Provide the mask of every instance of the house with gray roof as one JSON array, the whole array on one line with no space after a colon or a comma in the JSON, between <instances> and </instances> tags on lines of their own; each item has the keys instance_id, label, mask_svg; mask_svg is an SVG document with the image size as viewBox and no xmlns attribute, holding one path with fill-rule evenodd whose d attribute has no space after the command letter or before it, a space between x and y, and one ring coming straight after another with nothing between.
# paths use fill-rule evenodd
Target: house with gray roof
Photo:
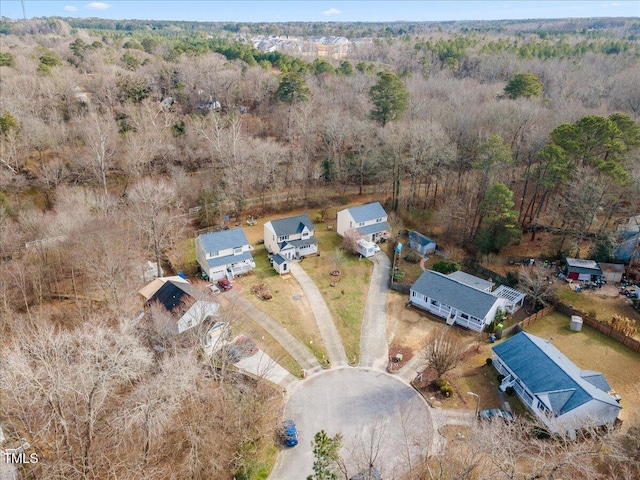
<instances>
[{"instance_id":1,"label":"house with gray roof","mask_svg":"<svg viewBox=\"0 0 640 480\"><path fill-rule=\"evenodd\" d=\"M504 376L500 386L502 392L511 386L524 404L552 434L568 434L572 436L580 429L613 424L622 408L619 404L620 397L612 390L604 376L598 372L580 369L550 342L525 332L521 332L493 347L492 365Z\"/></svg>"},{"instance_id":2,"label":"house with gray roof","mask_svg":"<svg viewBox=\"0 0 640 480\"><path fill-rule=\"evenodd\" d=\"M225 278L233 279L236 275L247 273L255 267L252 254L253 248L250 244L242 228L236 228L197 236L195 243L197 262L207 278L212 281L216 281Z\"/></svg>"},{"instance_id":3,"label":"house with gray roof","mask_svg":"<svg viewBox=\"0 0 640 480\"><path fill-rule=\"evenodd\" d=\"M315 228L307 214L306 214L270 221L264 224L264 244L267 251L272 255L278 254L285 259L289 260L296 259L318 253L318 244L315 234Z\"/></svg>"},{"instance_id":4,"label":"house with gray roof","mask_svg":"<svg viewBox=\"0 0 640 480\"><path fill-rule=\"evenodd\" d=\"M566 277L572 280L585 281L599 281L602 276L602 271L598 263L593 260L572 258L566 258Z\"/></svg>"},{"instance_id":5,"label":"house with gray roof","mask_svg":"<svg viewBox=\"0 0 640 480\"><path fill-rule=\"evenodd\" d=\"M370 242L377 243L390 237L391 228L388 222L388 218L387 214L379 202L374 202L367 204L349 208L342 210L337 213L337 223L336 232L343 237L350 231L355 231L359 239L364 239Z\"/></svg>"},{"instance_id":6,"label":"house with gray roof","mask_svg":"<svg viewBox=\"0 0 640 480\"><path fill-rule=\"evenodd\" d=\"M483 331L495 318L498 308L504 307L505 300L480 289L438 272L426 270L419 278L410 289L410 303L415 306L445 319L448 325L456 324L475 331Z\"/></svg>"}]
</instances>

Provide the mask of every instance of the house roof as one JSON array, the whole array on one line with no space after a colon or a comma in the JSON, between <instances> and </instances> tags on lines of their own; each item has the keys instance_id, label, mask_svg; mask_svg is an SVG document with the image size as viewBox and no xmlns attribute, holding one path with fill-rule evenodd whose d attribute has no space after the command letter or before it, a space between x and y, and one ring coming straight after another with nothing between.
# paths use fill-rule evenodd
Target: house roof
<instances>
[{"instance_id":1,"label":"house roof","mask_svg":"<svg viewBox=\"0 0 640 480\"><path fill-rule=\"evenodd\" d=\"M593 260L570 258L566 259L567 266L569 271L580 273L588 273L597 275L601 275L602 273L599 264Z\"/></svg>"},{"instance_id":2,"label":"house roof","mask_svg":"<svg viewBox=\"0 0 640 480\"><path fill-rule=\"evenodd\" d=\"M583 371L572 362L550 342L525 332L521 332L492 348L494 352L501 360L520 380L527 388L547 404L555 414L561 415L592 400L597 400L621 408L614 398L606 392L611 389L601 373L590 371Z\"/></svg>"},{"instance_id":3,"label":"house roof","mask_svg":"<svg viewBox=\"0 0 640 480\"><path fill-rule=\"evenodd\" d=\"M144 298L148 300L169 280L177 282L185 283L189 283L188 280L176 275L177 276L161 277L155 279L144 287L138 291Z\"/></svg>"},{"instance_id":4,"label":"house roof","mask_svg":"<svg viewBox=\"0 0 640 480\"><path fill-rule=\"evenodd\" d=\"M219 304L217 303L207 301L197 300L185 313L180 320L193 320L193 324L198 324L210 316L217 316L220 308Z\"/></svg>"},{"instance_id":5,"label":"house roof","mask_svg":"<svg viewBox=\"0 0 640 480\"><path fill-rule=\"evenodd\" d=\"M380 222L356 228L356 231L361 235L367 235L384 231L390 230L391 228L388 222Z\"/></svg>"},{"instance_id":6,"label":"house roof","mask_svg":"<svg viewBox=\"0 0 640 480\"><path fill-rule=\"evenodd\" d=\"M414 284L411 289L415 291L477 318L484 319L496 302L501 301L491 294L465 284L438 272L426 270Z\"/></svg>"},{"instance_id":7,"label":"house roof","mask_svg":"<svg viewBox=\"0 0 640 480\"><path fill-rule=\"evenodd\" d=\"M269 221L273 230L278 237L292 234L301 233L305 226L308 230L313 231L314 227L308 215L303 213L302 215Z\"/></svg>"},{"instance_id":8,"label":"house roof","mask_svg":"<svg viewBox=\"0 0 640 480\"><path fill-rule=\"evenodd\" d=\"M207 259L207 264L209 268L238 263L254 258L253 257L250 251L246 251L239 254L233 255L228 255Z\"/></svg>"},{"instance_id":9,"label":"house roof","mask_svg":"<svg viewBox=\"0 0 640 480\"><path fill-rule=\"evenodd\" d=\"M493 289L494 283L469 274L465 272L461 271L454 271L446 276L466 285L482 290Z\"/></svg>"},{"instance_id":10,"label":"house roof","mask_svg":"<svg viewBox=\"0 0 640 480\"><path fill-rule=\"evenodd\" d=\"M613 257L620 261L630 261L632 256L635 258L640 258L640 249L637 248L640 244L640 232L620 232L617 239L617 244L613 252Z\"/></svg>"},{"instance_id":11,"label":"house roof","mask_svg":"<svg viewBox=\"0 0 640 480\"><path fill-rule=\"evenodd\" d=\"M420 245L425 246L426 246L432 243L436 243L435 241L424 235L416 231L410 231L409 234L409 240L415 242Z\"/></svg>"},{"instance_id":12,"label":"house roof","mask_svg":"<svg viewBox=\"0 0 640 480\"><path fill-rule=\"evenodd\" d=\"M599 263L600 267L603 272L605 271L609 272L620 273L624 273L625 271L625 265L623 264L603 263Z\"/></svg>"},{"instance_id":13,"label":"house roof","mask_svg":"<svg viewBox=\"0 0 640 480\"><path fill-rule=\"evenodd\" d=\"M317 244L317 240L314 235L306 239L294 240L289 240L282 242L278 244L280 250L283 250L288 245L289 245L295 248L300 248L305 246Z\"/></svg>"},{"instance_id":14,"label":"house roof","mask_svg":"<svg viewBox=\"0 0 640 480\"><path fill-rule=\"evenodd\" d=\"M351 216L355 222L364 222L381 218L387 217L387 214L379 202L375 202L355 207L352 207L347 209Z\"/></svg>"},{"instance_id":15,"label":"house roof","mask_svg":"<svg viewBox=\"0 0 640 480\"><path fill-rule=\"evenodd\" d=\"M235 228L233 229L226 230L200 235L198 236L198 240L202 245L205 252L214 252L239 247L250 244L242 228Z\"/></svg>"},{"instance_id":16,"label":"house roof","mask_svg":"<svg viewBox=\"0 0 640 480\"><path fill-rule=\"evenodd\" d=\"M287 260L279 254L274 254L276 255L273 255L272 259L275 264L280 265L286 262Z\"/></svg>"},{"instance_id":17,"label":"house roof","mask_svg":"<svg viewBox=\"0 0 640 480\"><path fill-rule=\"evenodd\" d=\"M169 280L150 298L148 302L159 301L168 311L172 312L185 301L192 297L197 297L198 291L191 284Z\"/></svg>"}]
</instances>

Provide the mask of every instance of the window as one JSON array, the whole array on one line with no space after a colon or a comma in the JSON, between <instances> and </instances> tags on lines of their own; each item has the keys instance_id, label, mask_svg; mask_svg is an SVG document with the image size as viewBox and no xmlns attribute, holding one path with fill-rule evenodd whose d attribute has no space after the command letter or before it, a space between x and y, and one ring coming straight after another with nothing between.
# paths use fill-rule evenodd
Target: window
<instances>
[{"instance_id":1,"label":"window","mask_svg":"<svg viewBox=\"0 0 640 480\"><path fill-rule=\"evenodd\" d=\"M278 241L281 242L289 239L289 235L285 235L278 237Z\"/></svg>"},{"instance_id":2,"label":"window","mask_svg":"<svg viewBox=\"0 0 640 480\"><path fill-rule=\"evenodd\" d=\"M365 222L359 222L358 225L360 227L364 226Z\"/></svg>"},{"instance_id":3,"label":"window","mask_svg":"<svg viewBox=\"0 0 640 480\"><path fill-rule=\"evenodd\" d=\"M217 257L219 255L219 251L214 251L207 254L208 259L209 258Z\"/></svg>"},{"instance_id":4,"label":"window","mask_svg":"<svg viewBox=\"0 0 640 480\"><path fill-rule=\"evenodd\" d=\"M242 247L237 247L233 249L233 254L236 255L241 254L243 250Z\"/></svg>"},{"instance_id":5,"label":"window","mask_svg":"<svg viewBox=\"0 0 640 480\"><path fill-rule=\"evenodd\" d=\"M412 291L412 296L415 297L416 297L416 292L414 291Z\"/></svg>"},{"instance_id":6,"label":"window","mask_svg":"<svg viewBox=\"0 0 640 480\"><path fill-rule=\"evenodd\" d=\"M464 313L460 313L460 316L465 319L468 319L469 317L468 315Z\"/></svg>"},{"instance_id":7,"label":"window","mask_svg":"<svg viewBox=\"0 0 640 480\"><path fill-rule=\"evenodd\" d=\"M377 218L376 221L376 223L380 223L384 220L381 218Z\"/></svg>"},{"instance_id":8,"label":"window","mask_svg":"<svg viewBox=\"0 0 640 480\"><path fill-rule=\"evenodd\" d=\"M431 299L430 303L435 306L440 306L440 303L436 300L435 299Z\"/></svg>"},{"instance_id":9,"label":"window","mask_svg":"<svg viewBox=\"0 0 640 480\"><path fill-rule=\"evenodd\" d=\"M305 239L309 237L309 232L303 232L302 234L302 238Z\"/></svg>"}]
</instances>

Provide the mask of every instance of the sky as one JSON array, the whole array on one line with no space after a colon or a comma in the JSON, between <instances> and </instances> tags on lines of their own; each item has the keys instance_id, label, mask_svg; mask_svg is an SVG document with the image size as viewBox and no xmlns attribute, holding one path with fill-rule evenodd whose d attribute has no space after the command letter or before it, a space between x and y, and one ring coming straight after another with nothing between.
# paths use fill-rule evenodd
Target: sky
<instances>
[{"instance_id":1,"label":"sky","mask_svg":"<svg viewBox=\"0 0 640 480\"><path fill-rule=\"evenodd\" d=\"M72 17L95 17L113 19L178 20L245 22L284 22L289 21L312 22L333 21L356 22L482 20L546 18L605 17L640 17L640 0L546 1L469 1L465 0L441 1L374 1L323 1L307 0L273 1L223 0L217 1L147 0L61 1L23 0L27 18L51 16ZM0 0L0 15L14 19L24 18L21 0Z\"/></svg>"}]
</instances>

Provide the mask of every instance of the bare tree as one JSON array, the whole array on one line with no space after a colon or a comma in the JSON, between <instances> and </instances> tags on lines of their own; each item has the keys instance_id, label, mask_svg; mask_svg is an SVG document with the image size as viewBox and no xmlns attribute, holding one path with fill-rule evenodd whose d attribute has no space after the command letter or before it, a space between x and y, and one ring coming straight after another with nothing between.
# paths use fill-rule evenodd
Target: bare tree
<instances>
[{"instance_id":1,"label":"bare tree","mask_svg":"<svg viewBox=\"0 0 640 480\"><path fill-rule=\"evenodd\" d=\"M161 272L161 262L163 255L173 244L181 229L181 222L175 211L176 193L171 184L164 180L156 181L149 179L143 179L129 192L130 208L130 215L146 244L146 251L152 255L157 265L157 271Z\"/></svg>"},{"instance_id":2,"label":"bare tree","mask_svg":"<svg viewBox=\"0 0 640 480\"><path fill-rule=\"evenodd\" d=\"M108 190L107 177L112 167L111 161L115 153L115 143L117 139L117 126L114 120L103 114L94 111L89 114L88 118L82 120L80 127L80 132L83 140L90 153L89 165L91 170L97 178L103 190L104 198L108 197Z\"/></svg>"},{"instance_id":3,"label":"bare tree","mask_svg":"<svg viewBox=\"0 0 640 480\"><path fill-rule=\"evenodd\" d=\"M455 368L464 352L464 346L457 336L448 329L440 332L435 332L430 338L424 351L425 359L430 367L434 368L439 378L447 372Z\"/></svg>"},{"instance_id":4,"label":"bare tree","mask_svg":"<svg viewBox=\"0 0 640 480\"><path fill-rule=\"evenodd\" d=\"M541 265L535 265L533 266L521 266L518 272L519 288L532 298L535 308L539 305L544 307L553 303L557 300L557 286L553 278L552 272L548 269Z\"/></svg>"}]
</instances>

